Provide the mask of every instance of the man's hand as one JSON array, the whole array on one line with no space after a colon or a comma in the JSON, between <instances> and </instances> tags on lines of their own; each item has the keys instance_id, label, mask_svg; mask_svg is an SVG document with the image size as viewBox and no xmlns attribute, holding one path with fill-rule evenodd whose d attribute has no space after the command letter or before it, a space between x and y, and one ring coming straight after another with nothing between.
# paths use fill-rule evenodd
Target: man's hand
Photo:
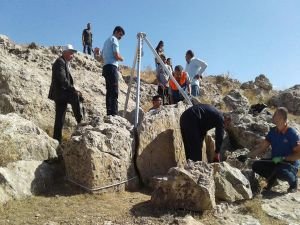
<instances>
[{"instance_id":1,"label":"man's hand","mask_svg":"<svg viewBox=\"0 0 300 225\"><path fill-rule=\"evenodd\" d=\"M220 158L220 153L215 153L214 157L213 162L220 162L221 161Z\"/></svg>"},{"instance_id":2,"label":"man's hand","mask_svg":"<svg viewBox=\"0 0 300 225\"><path fill-rule=\"evenodd\" d=\"M277 164L283 161L284 159L284 157L273 157L272 160L273 163Z\"/></svg>"},{"instance_id":3,"label":"man's hand","mask_svg":"<svg viewBox=\"0 0 300 225\"><path fill-rule=\"evenodd\" d=\"M246 155L240 155L237 157L238 161L243 162L243 163L246 162L247 158L248 160L248 156Z\"/></svg>"}]
</instances>

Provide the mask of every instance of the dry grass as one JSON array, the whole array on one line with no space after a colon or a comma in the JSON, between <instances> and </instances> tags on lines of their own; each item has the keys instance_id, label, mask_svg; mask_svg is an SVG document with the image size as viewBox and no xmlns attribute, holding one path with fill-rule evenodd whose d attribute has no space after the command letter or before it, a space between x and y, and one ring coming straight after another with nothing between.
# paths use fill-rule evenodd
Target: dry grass
<instances>
[{"instance_id":1,"label":"dry grass","mask_svg":"<svg viewBox=\"0 0 300 225\"><path fill-rule=\"evenodd\" d=\"M154 70L153 71L151 67L147 67L145 70L141 71L141 80L149 84L156 84L156 74ZM122 66L121 71L123 77L131 76L132 70L131 68L127 67L123 67ZM136 78L136 70L134 73Z\"/></svg>"}]
</instances>

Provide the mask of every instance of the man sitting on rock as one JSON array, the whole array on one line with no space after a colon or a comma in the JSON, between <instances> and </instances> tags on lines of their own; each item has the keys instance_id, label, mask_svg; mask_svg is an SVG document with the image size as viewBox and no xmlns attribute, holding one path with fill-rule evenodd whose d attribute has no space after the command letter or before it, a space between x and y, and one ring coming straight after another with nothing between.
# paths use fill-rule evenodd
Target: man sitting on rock
<instances>
[{"instance_id":1,"label":"man sitting on rock","mask_svg":"<svg viewBox=\"0 0 300 225\"><path fill-rule=\"evenodd\" d=\"M185 150L186 155L186 159L190 159L194 161L202 161L202 149L203 141L205 137L208 130L215 128L215 155L213 161L218 162L220 161L220 151L223 140L224 128L227 128L231 120L230 116L224 116L224 114L211 105L205 104L197 104L184 111L180 118L180 122L181 132Z\"/></svg>"},{"instance_id":2,"label":"man sitting on rock","mask_svg":"<svg viewBox=\"0 0 300 225\"><path fill-rule=\"evenodd\" d=\"M271 190L275 183L277 178L278 179L289 182L288 192L296 192L298 184L297 174L298 170L300 155L300 137L296 130L288 126L288 112L286 108L280 106L275 112L273 116L273 123L277 126L272 128L271 128L266 137L258 147L254 150L247 155L249 156L240 156L238 160L242 161L246 160L246 157L254 158L255 157L264 154L269 148L271 145L271 159L262 159L254 162L252 166L253 171L258 174L267 179L268 184L264 190Z\"/></svg>"},{"instance_id":3,"label":"man sitting on rock","mask_svg":"<svg viewBox=\"0 0 300 225\"><path fill-rule=\"evenodd\" d=\"M83 117L81 113L80 106L80 100L83 100L81 93L74 88L73 83L73 79L70 72L69 67L69 63L73 58L76 51L71 44L65 46L63 50L62 56L57 59L54 63L52 67L52 80L49 92L48 98L55 102L55 112L56 110L53 138L57 140L61 143L62 139L62 130L65 118L65 115L68 103L71 104L74 115L76 119L77 123L80 123Z\"/></svg>"}]
</instances>

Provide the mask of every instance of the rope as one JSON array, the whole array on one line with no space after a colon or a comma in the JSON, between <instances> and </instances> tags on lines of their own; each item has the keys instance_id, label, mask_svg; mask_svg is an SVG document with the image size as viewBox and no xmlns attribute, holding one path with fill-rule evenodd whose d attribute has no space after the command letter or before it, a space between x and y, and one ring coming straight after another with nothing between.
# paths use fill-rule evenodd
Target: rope
<instances>
[{"instance_id":1,"label":"rope","mask_svg":"<svg viewBox=\"0 0 300 225\"><path fill-rule=\"evenodd\" d=\"M118 185L126 183L137 178L137 176L136 176L134 177L133 177L127 180L119 182L120 183L116 183L114 184L108 185L101 187L90 188L73 180L68 177L66 177L66 180L78 186L79 186L84 189L91 192L94 191L96 191L106 189L111 187L118 186Z\"/></svg>"}]
</instances>

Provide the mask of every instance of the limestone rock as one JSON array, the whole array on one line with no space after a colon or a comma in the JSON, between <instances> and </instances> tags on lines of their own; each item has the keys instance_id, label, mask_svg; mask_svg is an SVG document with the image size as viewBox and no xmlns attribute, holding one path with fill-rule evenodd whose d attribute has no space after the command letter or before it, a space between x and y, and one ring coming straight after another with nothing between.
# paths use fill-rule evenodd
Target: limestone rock
<instances>
[{"instance_id":1,"label":"limestone rock","mask_svg":"<svg viewBox=\"0 0 300 225\"><path fill-rule=\"evenodd\" d=\"M185 217L180 219L178 218L175 219L173 224L176 225L204 225L204 224L198 221L191 216L189 215L185 216Z\"/></svg>"},{"instance_id":2,"label":"limestone rock","mask_svg":"<svg viewBox=\"0 0 300 225\"><path fill-rule=\"evenodd\" d=\"M224 162L220 163L216 163L212 164L214 168L214 179L216 187L216 193L215 195L217 199L232 202L239 200L247 199L251 199L252 197L252 193L249 181L246 178L241 172L241 171L236 168L231 167L228 163Z\"/></svg>"},{"instance_id":3,"label":"limestone rock","mask_svg":"<svg viewBox=\"0 0 300 225\"><path fill-rule=\"evenodd\" d=\"M133 153L134 141L132 132L132 125L124 118L117 116L106 116L103 121L99 118L95 118L90 124L78 128L71 138L71 141L68 143L63 152L67 176L70 181L75 182L91 190L125 181L136 176L133 166ZM107 189L99 190L103 192L110 191L117 191L124 190L124 185L117 185Z\"/></svg>"},{"instance_id":4,"label":"limestone rock","mask_svg":"<svg viewBox=\"0 0 300 225\"><path fill-rule=\"evenodd\" d=\"M279 95L274 96L270 99L269 104L278 107L286 107L290 113L292 113L296 115L300 115L300 85L296 85L279 93Z\"/></svg>"},{"instance_id":5,"label":"limestone rock","mask_svg":"<svg viewBox=\"0 0 300 225\"><path fill-rule=\"evenodd\" d=\"M230 108L230 109L235 111L244 112L248 111L249 108L249 106L250 108L248 99L244 96L243 96L241 92L235 90L231 90L223 99L224 103L225 101L226 106Z\"/></svg>"},{"instance_id":6,"label":"limestone rock","mask_svg":"<svg viewBox=\"0 0 300 225\"><path fill-rule=\"evenodd\" d=\"M179 120L182 112L188 107L181 102L176 106L165 106L159 111L155 113L146 113L144 119L138 128L139 138L139 147L137 161L137 165L141 174L144 183L148 183L153 176L160 175L165 175L171 167L179 166L185 164L185 153L180 130Z\"/></svg>"},{"instance_id":7,"label":"limestone rock","mask_svg":"<svg viewBox=\"0 0 300 225\"><path fill-rule=\"evenodd\" d=\"M33 161L19 161L10 163L5 167L0 167L0 204L12 199L19 199L41 193L49 189L53 185L53 181L55 177L56 171L55 167L44 162L32 160Z\"/></svg>"},{"instance_id":8,"label":"limestone rock","mask_svg":"<svg viewBox=\"0 0 300 225\"><path fill-rule=\"evenodd\" d=\"M157 207L169 208L174 209L185 209L195 211L201 211L214 208L215 206L215 189L213 177L213 170L212 166L204 162L199 161L195 162L189 160L187 165L183 168L175 167L171 168L166 176L159 179L156 188L152 194L151 199L152 204Z\"/></svg>"},{"instance_id":9,"label":"limestone rock","mask_svg":"<svg viewBox=\"0 0 300 225\"><path fill-rule=\"evenodd\" d=\"M272 90L272 87L273 89L271 82L270 84L270 80L263 74L260 74L260 75L256 77L254 83L257 87L262 89L266 91L268 91Z\"/></svg>"},{"instance_id":10,"label":"limestone rock","mask_svg":"<svg viewBox=\"0 0 300 225\"><path fill-rule=\"evenodd\" d=\"M51 138L42 130L33 123L13 113L5 115L0 115L0 147L1 145L0 154L0 166L6 166L9 162L13 162L19 160L34 160L41 161L56 157L56 149L58 145L57 141Z\"/></svg>"},{"instance_id":11,"label":"limestone rock","mask_svg":"<svg viewBox=\"0 0 300 225\"><path fill-rule=\"evenodd\" d=\"M232 115L232 121L227 131L231 142L235 148L247 148L251 151L258 143L261 139L265 137L265 136L269 130L269 128L273 126L271 123L272 121L272 116L267 114L262 113L254 117L250 114L244 113L240 114L235 112Z\"/></svg>"},{"instance_id":12,"label":"limestone rock","mask_svg":"<svg viewBox=\"0 0 300 225\"><path fill-rule=\"evenodd\" d=\"M56 59L61 55L61 48L57 47L43 47L32 44L28 45L18 45L14 44L7 38L1 36L0 41L4 42L5 48L0 47L0 84L1 88L0 99L0 113L5 114L14 112L32 121L44 130L52 131L54 122L55 110L54 102L48 99L48 94L51 81L52 71L52 65ZM88 117L97 115L102 116L106 115L105 102L105 95L106 91L104 78L101 74L101 64L91 57L81 53L76 53L71 63L71 72L74 79L75 87L82 92ZM119 100L119 109L123 109L127 90L127 86L120 75L119 89L120 87ZM70 105L66 115L65 127L74 127L77 123L70 112ZM129 111L134 108L134 102L130 97L128 107Z\"/></svg>"}]
</instances>

